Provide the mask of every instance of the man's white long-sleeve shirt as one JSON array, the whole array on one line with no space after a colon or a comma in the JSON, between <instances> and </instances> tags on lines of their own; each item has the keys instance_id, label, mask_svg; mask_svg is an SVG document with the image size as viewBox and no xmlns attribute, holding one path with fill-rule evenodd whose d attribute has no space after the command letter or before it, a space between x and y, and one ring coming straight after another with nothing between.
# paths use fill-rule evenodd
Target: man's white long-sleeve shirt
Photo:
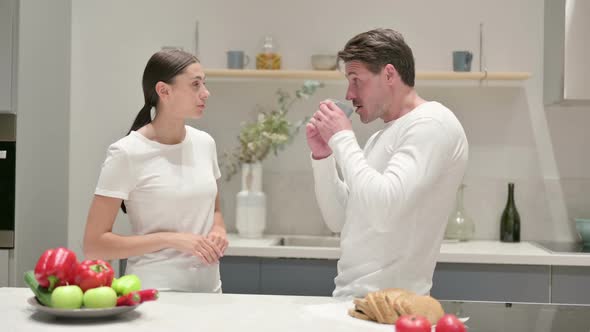
<instances>
[{"instance_id":1,"label":"man's white long-sleeve shirt","mask_svg":"<svg viewBox=\"0 0 590 332\"><path fill-rule=\"evenodd\" d=\"M369 292L392 287L404 288L420 294L428 294L432 285L432 278L448 218L454 204L456 191L462 180L468 159L468 144L463 128L453 113L439 102L425 102L400 118L386 124L385 128L372 135L362 151L352 130L346 130L336 133L328 143L334 154L322 160L312 160L317 200L325 222L332 231L341 233L341 252L333 297L363 297ZM342 179L337 175L336 162L340 168Z\"/></svg>"}]
</instances>

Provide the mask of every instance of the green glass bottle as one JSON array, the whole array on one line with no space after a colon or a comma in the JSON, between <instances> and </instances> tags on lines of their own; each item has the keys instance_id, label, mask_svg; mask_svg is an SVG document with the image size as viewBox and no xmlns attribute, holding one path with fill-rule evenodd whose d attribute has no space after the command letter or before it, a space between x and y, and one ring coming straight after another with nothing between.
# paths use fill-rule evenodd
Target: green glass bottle
<instances>
[{"instance_id":1,"label":"green glass bottle","mask_svg":"<svg viewBox=\"0 0 590 332\"><path fill-rule=\"evenodd\" d=\"M514 183L508 183L508 197L506 206L502 214L501 221L500 234L500 238L502 242L520 242L520 217L517 210L514 199Z\"/></svg>"}]
</instances>

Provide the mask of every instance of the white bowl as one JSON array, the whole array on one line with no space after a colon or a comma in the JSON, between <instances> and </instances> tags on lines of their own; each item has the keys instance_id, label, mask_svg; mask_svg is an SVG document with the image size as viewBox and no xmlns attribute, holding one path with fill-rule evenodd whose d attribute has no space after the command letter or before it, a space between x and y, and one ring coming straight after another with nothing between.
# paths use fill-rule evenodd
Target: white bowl
<instances>
[{"instance_id":1,"label":"white bowl","mask_svg":"<svg viewBox=\"0 0 590 332\"><path fill-rule=\"evenodd\" d=\"M337 56L335 55L323 54L315 54L311 56L311 62L313 69L318 70L335 70L337 67Z\"/></svg>"}]
</instances>

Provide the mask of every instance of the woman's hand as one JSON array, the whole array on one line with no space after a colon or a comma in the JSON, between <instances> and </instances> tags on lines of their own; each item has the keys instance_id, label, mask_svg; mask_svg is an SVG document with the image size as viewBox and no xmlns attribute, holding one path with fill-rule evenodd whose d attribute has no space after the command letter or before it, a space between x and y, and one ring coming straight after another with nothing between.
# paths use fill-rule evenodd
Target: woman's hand
<instances>
[{"instance_id":1,"label":"woman's hand","mask_svg":"<svg viewBox=\"0 0 590 332\"><path fill-rule=\"evenodd\" d=\"M218 248L221 253L220 257L223 257L223 255L228 246L228 242L226 233L225 228L221 227L218 227L214 226L211 230L207 236L207 240L208 239Z\"/></svg>"},{"instance_id":2,"label":"woman's hand","mask_svg":"<svg viewBox=\"0 0 590 332\"><path fill-rule=\"evenodd\" d=\"M218 263L219 259L222 255L222 251L220 251L216 244L212 242L209 238L201 235L189 233L177 233L172 242L173 248L182 252L190 254L199 258L206 264L211 264Z\"/></svg>"}]
</instances>

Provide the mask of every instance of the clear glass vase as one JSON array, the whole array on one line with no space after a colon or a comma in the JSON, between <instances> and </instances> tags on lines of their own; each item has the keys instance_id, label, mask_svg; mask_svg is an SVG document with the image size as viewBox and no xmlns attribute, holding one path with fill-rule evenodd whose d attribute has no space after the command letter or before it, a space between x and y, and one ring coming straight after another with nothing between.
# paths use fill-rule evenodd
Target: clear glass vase
<instances>
[{"instance_id":1,"label":"clear glass vase","mask_svg":"<svg viewBox=\"0 0 590 332\"><path fill-rule=\"evenodd\" d=\"M259 162L255 163L248 163L242 164L242 190L236 196L236 227L240 236L250 238L257 238L262 237L266 223L266 196L262 189L262 164Z\"/></svg>"},{"instance_id":2,"label":"clear glass vase","mask_svg":"<svg viewBox=\"0 0 590 332\"><path fill-rule=\"evenodd\" d=\"M465 185L461 184L457 192L456 201L456 207L449 217L445 233L445 239L450 240L466 241L473 239L475 231L474 221L465 213L464 204L464 193Z\"/></svg>"}]
</instances>

